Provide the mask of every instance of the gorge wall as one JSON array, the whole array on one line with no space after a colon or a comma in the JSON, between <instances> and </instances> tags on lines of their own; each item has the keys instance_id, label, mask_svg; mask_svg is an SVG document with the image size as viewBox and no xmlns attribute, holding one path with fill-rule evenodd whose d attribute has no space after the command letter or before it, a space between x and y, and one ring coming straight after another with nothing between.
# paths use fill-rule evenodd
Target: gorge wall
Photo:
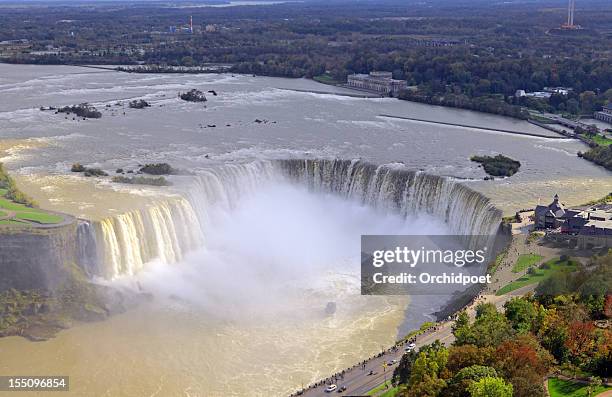
<instances>
[{"instance_id":1,"label":"gorge wall","mask_svg":"<svg viewBox=\"0 0 612 397\"><path fill-rule=\"evenodd\" d=\"M77 224L75 218L67 217L69 221L61 226L53 227L19 229L7 227L0 229L0 292L13 288L20 290L36 289L41 290L53 290L62 284L70 275L70 266L77 263L77 241L76 234Z\"/></svg>"}]
</instances>

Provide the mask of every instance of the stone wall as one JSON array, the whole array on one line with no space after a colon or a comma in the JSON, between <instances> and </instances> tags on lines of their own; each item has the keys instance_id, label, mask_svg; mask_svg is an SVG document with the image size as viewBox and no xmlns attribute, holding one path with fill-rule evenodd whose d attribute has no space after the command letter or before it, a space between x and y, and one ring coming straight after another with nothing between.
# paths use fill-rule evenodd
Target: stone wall
<instances>
[{"instance_id":1,"label":"stone wall","mask_svg":"<svg viewBox=\"0 0 612 397\"><path fill-rule=\"evenodd\" d=\"M44 289L53 290L69 277L71 265L77 263L77 222L72 218L60 226L21 229L15 228L0 228L0 292L13 288L20 290L35 289Z\"/></svg>"}]
</instances>

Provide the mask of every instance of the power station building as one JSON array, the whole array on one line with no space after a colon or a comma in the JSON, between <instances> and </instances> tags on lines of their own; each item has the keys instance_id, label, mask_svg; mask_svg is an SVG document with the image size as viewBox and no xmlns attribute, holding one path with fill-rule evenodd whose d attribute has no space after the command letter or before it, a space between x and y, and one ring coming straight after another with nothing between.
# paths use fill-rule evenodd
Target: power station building
<instances>
[{"instance_id":1,"label":"power station building","mask_svg":"<svg viewBox=\"0 0 612 397\"><path fill-rule=\"evenodd\" d=\"M371 72L368 74L357 74L349 75L347 81L348 79L347 87L376 92L384 95L397 96L401 90L407 89L407 82L404 80L393 79L391 72L382 72Z\"/></svg>"},{"instance_id":2,"label":"power station building","mask_svg":"<svg viewBox=\"0 0 612 397\"><path fill-rule=\"evenodd\" d=\"M608 104L604 106L602 111L596 112L595 111L594 118L612 124L612 103L608 103Z\"/></svg>"}]
</instances>

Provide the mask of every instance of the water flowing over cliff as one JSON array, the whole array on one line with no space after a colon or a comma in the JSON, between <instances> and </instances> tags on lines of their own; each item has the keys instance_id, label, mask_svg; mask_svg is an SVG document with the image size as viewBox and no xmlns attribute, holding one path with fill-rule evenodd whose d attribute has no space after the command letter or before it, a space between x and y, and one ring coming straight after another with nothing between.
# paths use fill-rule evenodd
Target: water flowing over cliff
<instances>
[{"instance_id":1,"label":"water flowing over cliff","mask_svg":"<svg viewBox=\"0 0 612 397\"><path fill-rule=\"evenodd\" d=\"M333 193L375 207L399 212L403 215L426 213L437 217L447 223L453 232L460 235L494 235L499 228L502 212L495 208L485 196L455 179L427 174L422 172L408 170L400 165L386 165L378 166L358 160L282 160L279 164L283 172L293 180L306 185L313 190Z\"/></svg>"},{"instance_id":2,"label":"water flowing over cliff","mask_svg":"<svg viewBox=\"0 0 612 397\"><path fill-rule=\"evenodd\" d=\"M385 165L379 166L357 160L271 160L239 164L230 164L204 170L198 173L184 190L183 197L164 199L147 207L114 216L92 223L82 222L78 228L79 262L91 274L107 278L136 274L149 261L157 259L165 263L174 263L180 260L186 253L204 245L207 233L214 233L210 226L210 211L220 209L231 211L241 198L253 193L265 183L291 182L306 186L310 191L336 194L365 205L399 213L404 216L422 213L433 215L448 224L455 234L492 235L496 233L501 219L501 212L492 206L487 198L456 180L408 170L400 166Z\"/></svg>"},{"instance_id":3,"label":"water flowing over cliff","mask_svg":"<svg viewBox=\"0 0 612 397\"><path fill-rule=\"evenodd\" d=\"M256 161L251 163L239 164L230 164L201 171L195 178L192 186L187 189L186 196L197 214L204 232L206 233L209 220L209 211L214 207L220 207L226 210L232 210L241 198L253 193L263 184L278 180L283 177L278 171L276 163L269 161Z\"/></svg>"},{"instance_id":4,"label":"water flowing over cliff","mask_svg":"<svg viewBox=\"0 0 612 397\"><path fill-rule=\"evenodd\" d=\"M184 254L201 246L203 239L198 218L189 202L183 198L165 199L141 209L135 210L90 223L80 224L78 231L79 253L79 262L90 274L111 278L121 275L133 275L142 269L147 262L158 259L166 263L174 263L180 260Z\"/></svg>"}]
</instances>

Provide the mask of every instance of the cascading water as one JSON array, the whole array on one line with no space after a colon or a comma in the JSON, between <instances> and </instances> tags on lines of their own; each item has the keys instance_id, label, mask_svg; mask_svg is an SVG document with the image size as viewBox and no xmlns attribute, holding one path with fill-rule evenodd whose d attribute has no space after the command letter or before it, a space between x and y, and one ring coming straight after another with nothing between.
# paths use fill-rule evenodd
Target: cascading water
<instances>
[{"instance_id":1,"label":"cascading water","mask_svg":"<svg viewBox=\"0 0 612 397\"><path fill-rule=\"evenodd\" d=\"M358 160L283 160L278 163L283 172L291 179L306 185L312 190L334 193L370 206L396 211L404 215L424 213L431 214L447 223L453 232L459 235L494 235L499 227L502 213L492 205L486 197L457 180L408 170L400 166L385 165L379 166Z\"/></svg>"},{"instance_id":2,"label":"cascading water","mask_svg":"<svg viewBox=\"0 0 612 397\"><path fill-rule=\"evenodd\" d=\"M206 226L209 220L209 211L214 206L219 206L224 209L229 210L233 209L239 200L249 194L253 194L263 184L278 180L281 176L273 162L267 161L257 161L244 164L229 164L224 166L202 170L195 178L192 185L186 189L186 197L198 215L204 234L207 230Z\"/></svg>"},{"instance_id":3,"label":"cascading water","mask_svg":"<svg viewBox=\"0 0 612 397\"><path fill-rule=\"evenodd\" d=\"M231 210L241 198L253 193L264 184L283 180L307 186L310 190L335 194L366 205L399 213L405 216L422 213L433 215L448 224L454 233L462 235L496 235L501 219L501 212L489 203L487 198L456 180L408 170L402 167L389 165L378 166L358 160L289 160L258 161L242 164L230 164L201 171L184 191L184 198L166 199L142 209L132 211L91 223L84 222L79 227L79 244L81 263L90 273L109 278L137 273L149 260L158 259L166 263L178 262L186 252L196 249L204 244L206 234L214 231L208 230L209 212L213 206Z\"/></svg>"},{"instance_id":4,"label":"cascading water","mask_svg":"<svg viewBox=\"0 0 612 397\"><path fill-rule=\"evenodd\" d=\"M158 259L166 263L178 262L186 252L193 250L202 245L203 239L198 218L191 204L184 198L162 200L149 206L90 223L85 223L80 226L78 236L80 255L80 263L90 274L111 278L121 275L132 275L141 270L146 263L154 259Z\"/></svg>"}]
</instances>

